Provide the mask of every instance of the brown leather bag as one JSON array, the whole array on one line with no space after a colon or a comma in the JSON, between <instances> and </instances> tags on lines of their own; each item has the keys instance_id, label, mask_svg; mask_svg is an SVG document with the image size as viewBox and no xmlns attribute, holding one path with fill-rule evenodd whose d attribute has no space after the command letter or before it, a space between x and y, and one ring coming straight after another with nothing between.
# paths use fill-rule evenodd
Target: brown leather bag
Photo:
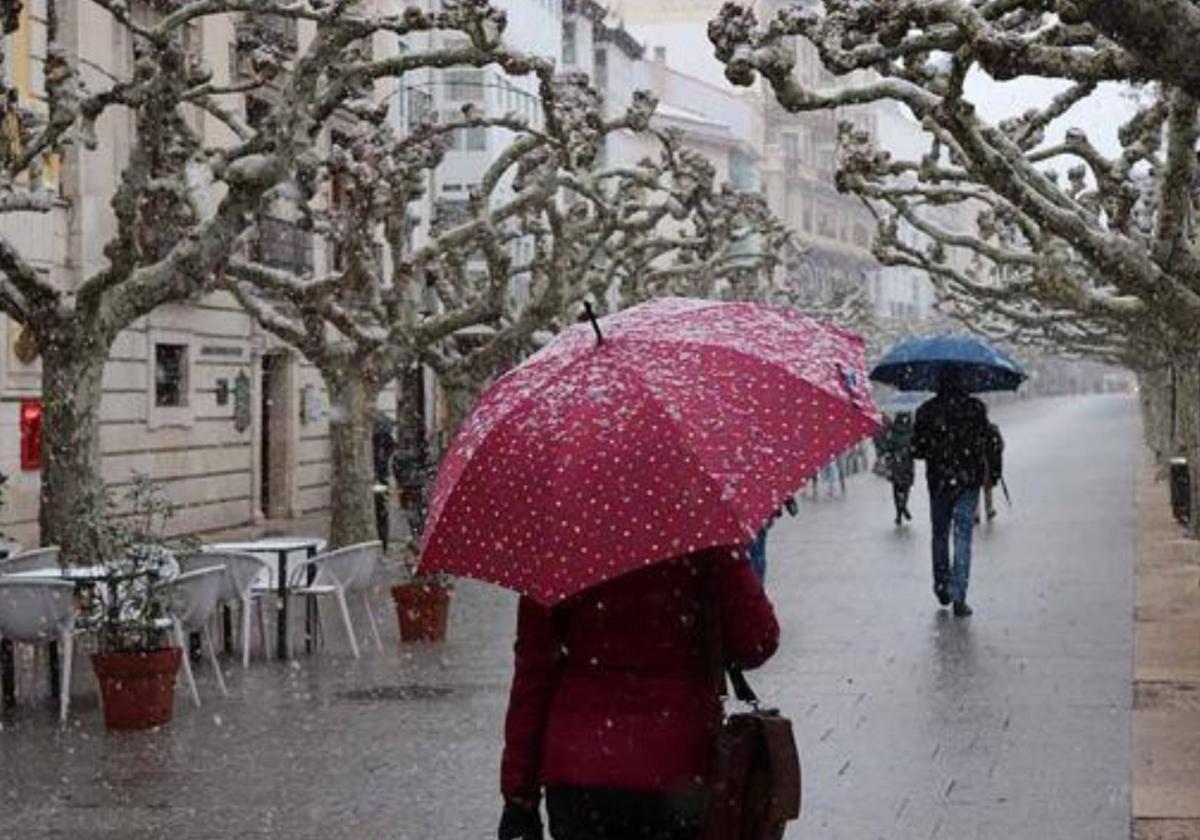
<instances>
[{"instance_id":1,"label":"brown leather bag","mask_svg":"<svg viewBox=\"0 0 1200 840\"><path fill-rule=\"evenodd\" d=\"M782 840L787 822L799 817L801 802L801 770L791 722L776 710L759 708L752 692L739 671L731 671L731 678L739 698L751 703L751 711L728 714L719 733L714 761L708 783L705 815L700 840ZM745 686L747 697L737 687L739 679Z\"/></svg>"},{"instance_id":2,"label":"brown leather bag","mask_svg":"<svg viewBox=\"0 0 1200 840\"><path fill-rule=\"evenodd\" d=\"M699 840L782 840L787 822L799 817L801 804L801 769L791 721L774 709L761 709L757 697L739 669L725 667L720 649L719 612L714 597L709 599L706 621L710 652L718 678L719 692L723 701L726 696L726 672L738 700L749 705L751 710L727 715L719 732L707 786L705 811Z\"/></svg>"}]
</instances>

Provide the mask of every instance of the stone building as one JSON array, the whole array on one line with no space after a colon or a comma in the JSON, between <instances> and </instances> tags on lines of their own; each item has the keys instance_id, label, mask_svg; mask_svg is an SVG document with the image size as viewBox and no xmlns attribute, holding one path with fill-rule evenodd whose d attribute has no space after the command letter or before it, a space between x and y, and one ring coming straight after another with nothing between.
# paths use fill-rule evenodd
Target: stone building
<instances>
[{"instance_id":1,"label":"stone building","mask_svg":"<svg viewBox=\"0 0 1200 840\"><path fill-rule=\"evenodd\" d=\"M179 508L170 528L176 532L206 532L277 519L321 514L329 506L329 409L319 374L293 349L262 330L223 292L182 305L161 307L118 336L105 369L100 434L105 480L118 492L137 471L158 480ZM108 204L133 131L130 120L107 114L98 127L98 146L47 170L65 201L48 215L0 216L1 231L63 289L71 289L103 263L102 249L115 224ZM8 476L0 530L27 545L36 545L39 485L37 438L40 397L40 365L19 324L0 315L0 471ZM92 3L78 2L63 19L74 24L63 36L72 46L85 79L96 85L129 69L133 50L126 32ZM8 39L3 72L27 109L45 109L41 69L46 50L46 0L25 0L19 30ZM285 267L320 266L333 257L310 236L281 218L264 225L256 249L261 260ZM242 57L237 48L237 29L245 19L208 17L192 37L221 84L237 78ZM258 22L278 29L270 34L277 42L299 46L305 35L293 26ZM195 114L196 129L219 141L217 122ZM396 91L395 119L401 128L411 99ZM404 49L404 45L381 38L375 51ZM254 119L255 98L244 101L247 119Z\"/></svg>"}]
</instances>

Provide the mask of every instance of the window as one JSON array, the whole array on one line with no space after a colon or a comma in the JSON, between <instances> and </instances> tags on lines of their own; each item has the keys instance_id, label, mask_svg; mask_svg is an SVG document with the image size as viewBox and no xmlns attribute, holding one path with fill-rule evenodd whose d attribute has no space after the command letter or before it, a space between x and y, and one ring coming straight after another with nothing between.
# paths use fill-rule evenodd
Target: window
<instances>
[{"instance_id":1,"label":"window","mask_svg":"<svg viewBox=\"0 0 1200 840\"><path fill-rule=\"evenodd\" d=\"M564 21L562 28L562 60L564 65L574 65L577 61L576 38L576 29L574 21Z\"/></svg>"},{"instance_id":2,"label":"window","mask_svg":"<svg viewBox=\"0 0 1200 840\"><path fill-rule=\"evenodd\" d=\"M251 96L247 96L245 100L246 120L249 125L256 128L260 126L262 122L271 112L271 104L267 101L259 97Z\"/></svg>"},{"instance_id":3,"label":"window","mask_svg":"<svg viewBox=\"0 0 1200 840\"><path fill-rule=\"evenodd\" d=\"M187 346L180 344L155 344L155 407L182 407L187 405L188 384L187 379Z\"/></svg>"},{"instance_id":4,"label":"window","mask_svg":"<svg viewBox=\"0 0 1200 840\"><path fill-rule=\"evenodd\" d=\"M607 89L608 85L608 72L607 51L604 49L596 49L594 52L594 83L596 88L600 93L604 93Z\"/></svg>"},{"instance_id":5,"label":"window","mask_svg":"<svg viewBox=\"0 0 1200 840\"><path fill-rule=\"evenodd\" d=\"M274 267L284 269L297 274L305 274L312 270L312 238L310 234L289 221L268 217L262 217L257 222L258 236L252 243L254 258Z\"/></svg>"},{"instance_id":6,"label":"window","mask_svg":"<svg viewBox=\"0 0 1200 840\"><path fill-rule=\"evenodd\" d=\"M446 89L446 97L448 101L463 102L477 102L483 100L484 74L482 70L470 69L468 70L450 70L445 72L444 78Z\"/></svg>"},{"instance_id":7,"label":"window","mask_svg":"<svg viewBox=\"0 0 1200 840\"><path fill-rule=\"evenodd\" d=\"M416 128L429 117L432 111L433 98L430 93L410 86L406 91L407 103L406 107L407 115L407 125L410 131Z\"/></svg>"},{"instance_id":8,"label":"window","mask_svg":"<svg viewBox=\"0 0 1200 840\"><path fill-rule=\"evenodd\" d=\"M465 135L465 149L468 151L486 151L487 147L487 132L485 127L479 126L465 129L463 131Z\"/></svg>"}]
</instances>

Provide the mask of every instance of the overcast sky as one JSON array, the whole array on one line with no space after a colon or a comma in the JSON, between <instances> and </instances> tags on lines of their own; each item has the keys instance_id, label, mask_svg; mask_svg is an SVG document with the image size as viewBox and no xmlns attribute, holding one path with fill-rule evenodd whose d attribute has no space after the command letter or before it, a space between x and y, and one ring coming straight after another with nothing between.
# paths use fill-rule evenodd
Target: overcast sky
<instances>
[{"instance_id":1,"label":"overcast sky","mask_svg":"<svg viewBox=\"0 0 1200 840\"><path fill-rule=\"evenodd\" d=\"M1067 115L1056 122L1048 133L1048 141L1060 139L1069 128L1078 127L1084 130L1095 145L1111 157L1120 152L1117 136L1118 128L1133 115L1134 105L1123 93L1128 87L1107 84L1100 87L1091 97L1075 106ZM975 73L968 81L968 95L979 107L981 116L992 122L1022 113L1032 107L1041 107L1049 103L1054 96L1068 87L1067 83L1057 80L1028 77L1005 83L997 83L982 73Z\"/></svg>"}]
</instances>

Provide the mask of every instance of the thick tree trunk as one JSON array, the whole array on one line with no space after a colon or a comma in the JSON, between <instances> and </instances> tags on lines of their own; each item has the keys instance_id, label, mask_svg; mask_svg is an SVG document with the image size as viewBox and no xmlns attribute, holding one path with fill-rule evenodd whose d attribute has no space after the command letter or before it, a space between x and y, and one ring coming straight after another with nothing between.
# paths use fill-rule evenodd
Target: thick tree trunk
<instances>
[{"instance_id":1,"label":"thick tree trunk","mask_svg":"<svg viewBox=\"0 0 1200 840\"><path fill-rule=\"evenodd\" d=\"M1145 441L1154 453L1156 460L1160 463L1172 455L1173 446L1172 435L1175 420L1174 416L1172 375L1168 367L1161 367L1139 372L1138 377L1144 436Z\"/></svg>"},{"instance_id":2,"label":"thick tree trunk","mask_svg":"<svg viewBox=\"0 0 1200 840\"><path fill-rule=\"evenodd\" d=\"M88 556L91 540L79 523L88 520L81 516L89 497L94 502L102 484L99 426L103 368L108 354L107 342L64 328L56 340L43 342L42 369L43 414L42 441L42 466L39 520L41 545L60 545L64 562L85 563L95 559Z\"/></svg>"},{"instance_id":3,"label":"thick tree trunk","mask_svg":"<svg viewBox=\"0 0 1200 840\"><path fill-rule=\"evenodd\" d=\"M452 440L458 429L466 418L482 388L482 384L468 375L454 375L444 377L441 382L445 395L448 415L447 420L449 438Z\"/></svg>"},{"instance_id":4,"label":"thick tree trunk","mask_svg":"<svg viewBox=\"0 0 1200 840\"><path fill-rule=\"evenodd\" d=\"M1200 537L1200 362L1190 356L1175 361L1175 440L1172 454L1187 457L1189 464L1191 495L1190 528L1193 535Z\"/></svg>"},{"instance_id":5,"label":"thick tree trunk","mask_svg":"<svg viewBox=\"0 0 1200 840\"><path fill-rule=\"evenodd\" d=\"M321 367L330 396L330 427L332 460L330 546L334 548L377 539L374 511L373 486L375 482L372 447L372 436L376 403L381 387L369 374L353 364L343 363Z\"/></svg>"},{"instance_id":6,"label":"thick tree trunk","mask_svg":"<svg viewBox=\"0 0 1200 840\"><path fill-rule=\"evenodd\" d=\"M424 368L418 364L401 367L397 380L396 411L396 469L400 492L400 502L405 514L407 525L413 537L418 539L424 523L424 502L432 464L427 440Z\"/></svg>"}]
</instances>

